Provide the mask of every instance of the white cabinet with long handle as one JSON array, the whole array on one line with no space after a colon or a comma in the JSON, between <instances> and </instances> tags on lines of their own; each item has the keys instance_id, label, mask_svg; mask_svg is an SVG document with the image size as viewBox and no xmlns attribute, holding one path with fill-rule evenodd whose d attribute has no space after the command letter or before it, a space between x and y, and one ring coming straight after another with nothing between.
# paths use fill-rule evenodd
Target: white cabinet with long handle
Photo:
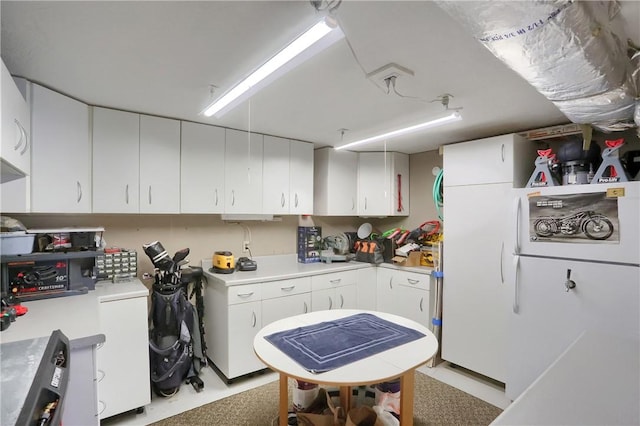
<instances>
[{"instance_id":1,"label":"white cabinet with long handle","mask_svg":"<svg viewBox=\"0 0 640 426\"><path fill-rule=\"evenodd\" d=\"M313 311L337 309L355 309L357 306L357 270L315 275L311 277L312 289L312 298L311 302Z\"/></svg>"},{"instance_id":2,"label":"white cabinet with long handle","mask_svg":"<svg viewBox=\"0 0 640 426\"><path fill-rule=\"evenodd\" d=\"M225 212L233 214L249 214L262 213L263 199L262 195L263 169L263 135L230 129L226 129L225 154Z\"/></svg>"},{"instance_id":3,"label":"white cabinet with long handle","mask_svg":"<svg viewBox=\"0 0 640 426\"><path fill-rule=\"evenodd\" d=\"M358 215L366 217L373 216L408 216L409 212L409 159L407 154L392 152L364 152L358 154Z\"/></svg>"},{"instance_id":4,"label":"white cabinet with long handle","mask_svg":"<svg viewBox=\"0 0 640 426\"><path fill-rule=\"evenodd\" d=\"M181 125L180 186L180 213L224 213L224 164L225 142L225 130L219 127L183 121Z\"/></svg>"},{"instance_id":5,"label":"white cabinet with long handle","mask_svg":"<svg viewBox=\"0 0 640 426\"><path fill-rule=\"evenodd\" d=\"M140 118L139 114L103 108L93 107L93 213L139 213L139 179L140 147L139 143L140 129Z\"/></svg>"},{"instance_id":6,"label":"white cabinet with long handle","mask_svg":"<svg viewBox=\"0 0 640 426\"><path fill-rule=\"evenodd\" d=\"M289 214L314 214L314 200L313 169L314 165L313 154L314 156L313 144L309 143L294 141L290 141L290 150L289 187L290 193Z\"/></svg>"},{"instance_id":7,"label":"white cabinet with long handle","mask_svg":"<svg viewBox=\"0 0 640 426\"><path fill-rule=\"evenodd\" d=\"M3 61L1 64L1 82L2 126L0 153L0 158L3 163L7 163L18 171L26 175L30 174L30 147L31 139L30 137L29 108L27 101L20 92ZM6 164L2 164L4 169Z\"/></svg>"},{"instance_id":8,"label":"white cabinet with long handle","mask_svg":"<svg viewBox=\"0 0 640 426\"><path fill-rule=\"evenodd\" d=\"M314 150L314 175L313 179L314 189L314 213L323 216L355 216L357 212L357 184L358 154L350 151L336 151L331 146Z\"/></svg>"},{"instance_id":9,"label":"white cabinet with long handle","mask_svg":"<svg viewBox=\"0 0 640 426\"><path fill-rule=\"evenodd\" d=\"M89 109L88 105L36 84L32 84L32 156L31 191L31 211L46 213L90 213L92 196L91 173L91 150L89 124Z\"/></svg>"},{"instance_id":10,"label":"white cabinet with long handle","mask_svg":"<svg viewBox=\"0 0 640 426\"><path fill-rule=\"evenodd\" d=\"M140 162L139 166L140 174L140 198L139 205L140 213L180 213L180 121L145 115L140 115Z\"/></svg>"},{"instance_id":11,"label":"white cabinet with long handle","mask_svg":"<svg viewBox=\"0 0 640 426\"><path fill-rule=\"evenodd\" d=\"M512 274L509 243L512 239L508 225L512 202L512 188L525 184L533 168L535 149L527 140L517 135L505 135L486 139L444 146L444 212L447 236L443 259L444 270L443 287L442 358L448 361L502 382L506 380L509 297L509 278Z\"/></svg>"}]
</instances>

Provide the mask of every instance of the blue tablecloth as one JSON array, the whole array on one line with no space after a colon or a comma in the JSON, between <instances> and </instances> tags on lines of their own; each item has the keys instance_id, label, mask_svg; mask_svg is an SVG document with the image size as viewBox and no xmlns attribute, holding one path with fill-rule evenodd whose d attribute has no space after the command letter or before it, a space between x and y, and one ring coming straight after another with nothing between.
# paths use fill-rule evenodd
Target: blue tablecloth
<instances>
[{"instance_id":1,"label":"blue tablecloth","mask_svg":"<svg viewBox=\"0 0 640 426\"><path fill-rule=\"evenodd\" d=\"M304 368L313 373L320 373L331 370L426 336L419 331L396 324L367 313L362 313L334 320L274 333L264 337L270 342Z\"/></svg>"}]
</instances>

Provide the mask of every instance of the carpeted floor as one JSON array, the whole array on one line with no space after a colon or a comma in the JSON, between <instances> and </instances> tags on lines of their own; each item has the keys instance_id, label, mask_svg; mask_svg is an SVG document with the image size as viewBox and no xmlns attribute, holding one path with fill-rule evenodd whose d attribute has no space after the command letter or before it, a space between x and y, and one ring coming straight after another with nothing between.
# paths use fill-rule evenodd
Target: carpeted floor
<instances>
[{"instance_id":1,"label":"carpeted floor","mask_svg":"<svg viewBox=\"0 0 640 426\"><path fill-rule=\"evenodd\" d=\"M503 410L439 381L417 371L415 379L414 426L441 425L489 425ZM208 404L153 424L157 426L203 425L220 426L273 426L278 413L278 381Z\"/></svg>"}]
</instances>

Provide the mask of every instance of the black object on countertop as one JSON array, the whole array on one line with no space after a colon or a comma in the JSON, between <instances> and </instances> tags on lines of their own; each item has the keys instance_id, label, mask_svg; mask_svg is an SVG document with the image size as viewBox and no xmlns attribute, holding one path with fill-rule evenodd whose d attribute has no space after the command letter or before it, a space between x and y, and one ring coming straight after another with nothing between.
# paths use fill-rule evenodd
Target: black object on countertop
<instances>
[{"instance_id":1,"label":"black object on countertop","mask_svg":"<svg viewBox=\"0 0 640 426\"><path fill-rule=\"evenodd\" d=\"M253 260L246 257L240 257L237 262L236 267L239 271L253 271L257 270L257 262Z\"/></svg>"}]
</instances>

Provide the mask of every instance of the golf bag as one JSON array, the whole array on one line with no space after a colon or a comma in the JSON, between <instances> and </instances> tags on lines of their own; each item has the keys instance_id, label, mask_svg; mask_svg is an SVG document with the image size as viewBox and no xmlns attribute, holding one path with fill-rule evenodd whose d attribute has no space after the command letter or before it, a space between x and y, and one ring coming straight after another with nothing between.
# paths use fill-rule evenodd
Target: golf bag
<instances>
[{"instance_id":1,"label":"golf bag","mask_svg":"<svg viewBox=\"0 0 640 426\"><path fill-rule=\"evenodd\" d=\"M188 248L176 252L172 259L159 241L143 245L144 250L154 264L155 272L151 301L149 339L151 384L156 394L166 397L174 395L179 389L183 381L192 384L199 393L203 388L203 382L198 376L201 370L207 363L203 321L204 309L202 294L202 269L198 267L181 267L187 263ZM189 300L195 296L195 307Z\"/></svg>"}]
</instances>

